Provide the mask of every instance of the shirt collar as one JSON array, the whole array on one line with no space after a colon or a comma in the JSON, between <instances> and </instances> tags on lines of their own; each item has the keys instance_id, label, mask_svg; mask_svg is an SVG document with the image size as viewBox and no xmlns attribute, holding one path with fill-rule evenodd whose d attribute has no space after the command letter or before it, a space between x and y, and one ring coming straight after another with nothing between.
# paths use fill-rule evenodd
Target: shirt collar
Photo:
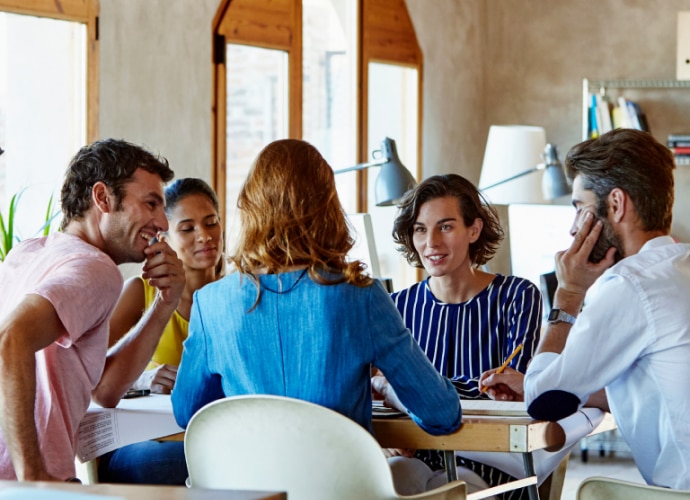
<instances>
[{"instance_id":1,"label":"shirt collar","mask_svg":"<svg viewBox=\"0 0 690 500\"><path fill-rule=\"evenodd\" d=\"M669 235L665 235L663 236L659 236L647 241L640 249L639 252L644 252L656 248L667 245L676 243L674 239Z\"/></svg>"}]
</instances>

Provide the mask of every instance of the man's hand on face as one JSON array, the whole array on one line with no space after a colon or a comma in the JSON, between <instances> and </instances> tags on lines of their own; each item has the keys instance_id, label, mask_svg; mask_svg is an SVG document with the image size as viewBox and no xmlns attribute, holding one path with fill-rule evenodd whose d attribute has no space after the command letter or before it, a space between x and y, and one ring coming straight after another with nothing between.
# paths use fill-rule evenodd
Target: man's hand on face
<instances>
[{"instance_id":1,"label":"man's hand on face","mask_svg":"<svg viewBox=\"0 0 690 500\"><path fill-rule=\"evenodd\" d=\"M158 241L145 249L146 260L143 269L142 277L149 280L150 284L158 289L160 296L165 303L177 305L180 299L186 283L185 272L182 262L171 247L165 241Z\"/></svg>"},{"instance_id":2,"label":"man's hand on face","mask_svg":"<svg viewBox=\"0 0 690 500\"><path fill-rule=\"evenodd\" d=\"M603 223L595 219L591 212L586 212L583 223L575 235L571 247L556 254L556 273L558 281L558 287L562 290L577 295L584 295L591 286L614 262L614 256L616 251L614 247L609 248L604 258L598 263L589 262L589 256L603 229Z\"/></svg>"}]
</instances>

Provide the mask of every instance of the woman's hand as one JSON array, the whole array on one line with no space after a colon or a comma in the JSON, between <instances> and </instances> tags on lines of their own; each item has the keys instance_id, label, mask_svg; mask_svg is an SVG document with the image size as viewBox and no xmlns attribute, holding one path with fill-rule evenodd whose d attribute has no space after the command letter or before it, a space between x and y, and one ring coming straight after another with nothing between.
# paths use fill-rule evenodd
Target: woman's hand
<instances>
[{"instance_id":1,"label":"woman's hand","mask_svg":"<svg viewBox=\"0 0 690 500\"><path fill-rule=\"evenodd\" d=\"M406 414L409 412L407 410L398 398L393 388L384 376L378 374L370 378L371 382L374 399L383 399L385 405L398 410ZM377 394L380 398L376 398Z\"/></svg>"},{"instance_id":2,"label":"woman's hand","mask_svg":"<svg viewBox=\"0 0 690 500\"><path fill-rule=\"evenodd\" d=\"M153 369L144 371L134 385L133 389L149 389L152 393L163 394L170 394L174 386L178 369L176 365L163 364Z\"/></svg>"},{"instance_id":3,"label":"woman's hand","mask_svg":"<svg viewBox=\"0 0 690 500\"><path fill-rule=\"evenodd\" d=\"M381 448L386 458L390 458L400 456L410 458L414 457L416 450L410 449L385 448L384 448Z\"/></svg>"},{"instance_id":4,"label":"woman's hand","mask_svg":"<svg viewBox=\"0 0 690 500\"><path fill-rule=\"evenodd\" d=\"M520 372L507 366L502 373L496 373L498 368L489 370L483 373L479 382L480 389L486 386L486 392L492 399L502 401L524 401L524 389L523 385L524 375Z\"/></svg>"}]
</instances>

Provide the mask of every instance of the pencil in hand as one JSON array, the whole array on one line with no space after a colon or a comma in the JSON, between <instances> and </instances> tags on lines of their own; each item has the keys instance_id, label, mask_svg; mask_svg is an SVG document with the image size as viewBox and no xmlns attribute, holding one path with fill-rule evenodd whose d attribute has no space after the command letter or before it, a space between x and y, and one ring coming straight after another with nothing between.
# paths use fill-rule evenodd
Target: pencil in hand
<instances>
[{"instance_id":1,"label":"pencil in hand","mask_svg":"<svg viewBox=\"0 0 690 500\"><path fill-rule=\"evenodd\" d=\"M519 344L501 366L496 370L495 374L499 374L502 373L515 356L520 352L523 346L522 344ZM486 386L482 386L479 393L484 393L489 388Z\"/></svg>"}]
</instances>

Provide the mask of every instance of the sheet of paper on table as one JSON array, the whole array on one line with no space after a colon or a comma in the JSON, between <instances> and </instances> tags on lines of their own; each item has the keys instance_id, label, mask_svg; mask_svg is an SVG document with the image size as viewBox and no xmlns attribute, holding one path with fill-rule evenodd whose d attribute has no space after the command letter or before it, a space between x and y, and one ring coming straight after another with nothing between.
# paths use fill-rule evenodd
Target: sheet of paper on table
<instances>
[{"instance_id":1,"label":"sheet of paper on table","mask_svg":"<svg viewBox=\"0 0 690 500\"><path fill-rule=\"evenodd\" d=\"M182 432L182 428L178 426L173 416L171 400L169 395L152 395L143 397L121 400L117 408L103 408L93 402L90 406L86 415L79 426L77 456L81 462L89 461L108 452L129 444L158 438Z\"/></svg>"},{"instance_id":2,"label":"sheet of paper on table","mask_svg":"<svg viewBox=\"0 0 690 500\"><path fill-rule=\"evenodd\" d=\"M479 415L502 416L510 416L529 417L525 402L505 401L499 401L488 399L460 399L463 415Z\"/></svg>"}]
</instances>

